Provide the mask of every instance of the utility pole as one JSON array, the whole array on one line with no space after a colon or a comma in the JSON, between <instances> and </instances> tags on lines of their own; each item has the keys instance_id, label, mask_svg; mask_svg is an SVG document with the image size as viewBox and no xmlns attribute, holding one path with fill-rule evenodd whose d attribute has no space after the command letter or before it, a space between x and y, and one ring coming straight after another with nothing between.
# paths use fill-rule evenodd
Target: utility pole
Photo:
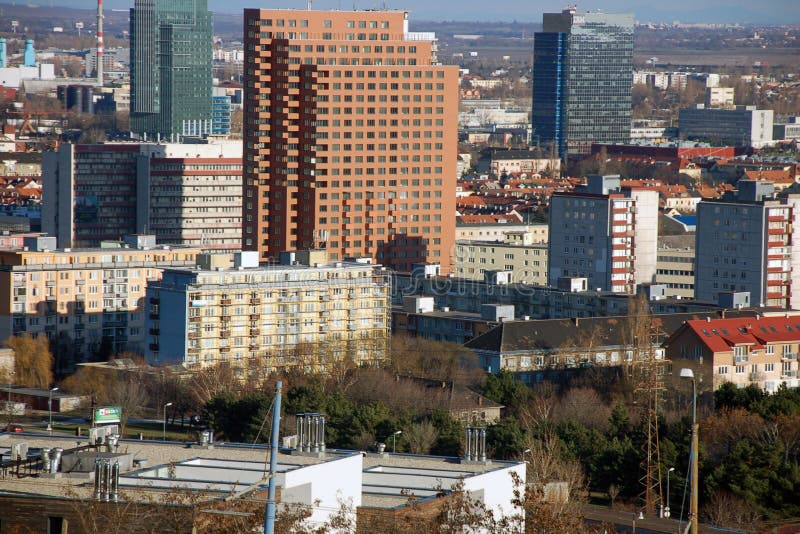
<instances>
[{"instance_id":1,"label":"utility pole","mask_svg":"<svg viewBox=\"0 0 800 534\"><path fill-rule=\"evenodd\" d=\"M634 344L634 374L636 385L636 392L641 399L642 415L645 426L644 458L641 465L643 473L639 481L643 486L641 495L645 513L652 516L656 514L657 509L663 506L660 453L658 426L658 409L660 397L665 388L663 383L664 359L656 357L655 345L658 337L658 333L652 322L647 301L643 299L633 304L633 313L630 318Z\"/></svg>"},{"instance_id":2,"label":"utility pole","mask_svg":"<svg viewBox=\"0 0 800 534\"><path fill-rule=\"evenodd\" d=\"M276 381L276 393L273 410L270 456L270 466L268 492L268 499L266 504L264 530L264 534L274 534L275 528L276 504L275 498L276 490L276 485L275 476L277 469L278 443L278 439L280 419L281 403L282 381Z\"/></svg>"}]
</instances>

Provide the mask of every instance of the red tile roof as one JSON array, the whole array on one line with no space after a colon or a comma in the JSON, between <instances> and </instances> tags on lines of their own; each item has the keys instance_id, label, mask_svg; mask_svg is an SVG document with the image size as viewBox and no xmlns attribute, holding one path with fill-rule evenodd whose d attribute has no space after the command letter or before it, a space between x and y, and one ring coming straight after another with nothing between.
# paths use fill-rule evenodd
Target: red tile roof
<instances>
[{"instance_id":1,"label":"red tile roof","mask_svg":"<svg viewBox=\"0 0 800 534\"><path fill-rule=\"evenodd\" d=\"M686 326L696 334L712 352L728 352L736 345L748 345L757 350L769 343L790 342L800 342L800 316L784 317L737 318L702 320L691 320L686 322Z\"/></svg>"}]
</instances>

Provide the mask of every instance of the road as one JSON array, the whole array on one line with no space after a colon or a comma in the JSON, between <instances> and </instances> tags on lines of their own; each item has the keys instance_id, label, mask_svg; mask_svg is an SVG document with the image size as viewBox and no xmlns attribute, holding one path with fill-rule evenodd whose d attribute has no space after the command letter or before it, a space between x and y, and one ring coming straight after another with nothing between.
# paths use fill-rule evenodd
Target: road
<instances>
[{"instance_id":1,"label":"road","mask_svg":"<svg viewBox=\"0 0 800 534\"><path fill-rule=\"evenodd\" d=\"M686 522L679 523L679 521L672 519L665 519L654 517L646 517L642 519L636 519L636 515L630 512L618 512L602 506L588 504L581 507L586 523L593 524L613 523L619 532L642 534L678 534L683 532L686 527ZM742 532L737 530L722 529L701 524L699 529L701 534L712 534Z\"/></svg>"}]
</instances>

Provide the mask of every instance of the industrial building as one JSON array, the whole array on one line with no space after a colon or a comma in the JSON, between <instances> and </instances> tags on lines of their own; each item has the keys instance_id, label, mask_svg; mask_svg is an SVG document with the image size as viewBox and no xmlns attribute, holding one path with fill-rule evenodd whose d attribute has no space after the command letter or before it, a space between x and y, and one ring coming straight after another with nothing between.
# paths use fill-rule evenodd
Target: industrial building
<instances>
[{"instance_id":1,"label":"industrial building","mask_svg":"<svg viewBox=\"0 0 800 534\"><path fill-rule=\"evenodd\" d=\"M0 520L4 529L83 534L107 529L125 533L141 532L144 522L181 534L207 530L210 525L228 531L251 530L253 523L261 527L267 492L270 449L263 445L209 442L210 431L195 443L181 443L120 440L114 424L92 429L94 439L24 434L0 436L0 465L6 474L0 494ZM523 461L487 460L484 429L468 429L466 454L461 458L370 452L331 449L325 444L323 415L321 430L289 436L276 454L275 477L276 500L279 505L291 505L310 513L303 526L313 529L321 527L337 516L353 525L356 533L393 532L398 525L423 525L435 519L443 506L459 487L497 520L507 519L524 525L524 517L515 502L515 479L525 481L527 471Z\"/></svg>"}]
</instances>

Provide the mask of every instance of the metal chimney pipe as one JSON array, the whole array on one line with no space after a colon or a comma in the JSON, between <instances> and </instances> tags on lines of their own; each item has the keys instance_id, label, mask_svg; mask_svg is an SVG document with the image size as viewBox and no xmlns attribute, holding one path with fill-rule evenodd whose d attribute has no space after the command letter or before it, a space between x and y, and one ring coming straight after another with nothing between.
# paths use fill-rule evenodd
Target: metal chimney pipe
<instances>
[{"instance_id":1,"label":"metal chimney pipe","mask_svg":"<svg viewBox=\"0 0 800 534\"><path fill-rule=\"evenodd\" d=\"M312 452L319 452L319 414L314 414L312 422L313 424L313 430L314 430L313 434L314 438L312 446Z\"/></svg>"},{"instance_id":2,"label":"metal chimney pipe","mask_svg":"<svg viewBox=\"0 0 800 534\"><path fill-rule=\"evenodd\" d=\"M325 452L326 448L325 437L325 422L326 424L325 415L321 416L320 433L320 450L321 452Z\"/></svg>"},{"instance_id":3,"label":"metal chimney pipe","mask_svg":"<svg viewBox=\"0 0 800 534\"><path fill-rule=\"evenodd\" d=\"M466 439L465 456L465 460L470 461L471 461L471 428L467 426L466 431Z\"/></svg>"},{"instance_id":4,"label":"metal chimney pipe","mask_svg":"<svg viewBox=\"0 0 800 534\"><path fill-rule=\"evenodd\" d=\"M480 461L485 462L487 458L486 453L486 429L481 427L480 434Z\"/></svg>"},{"instance_id":5,"label":"metal chimney pipe","mask_svg":"<svg viewBox=\"0 0 800 534\"><path fill-rule=\"evenodd\" d=\"M305 443L304 452L311 452L312 434L312 417L310 413L306 413L305 420L306 430L305 428L306 441Z\"/></svg>"},{"instance_id":6,"label":"metal chimney pipe","mask_svg":"<svg viewBox=\"0 0 800 534\"><path fill-rule=\"evenodd\" d=\"M111 487L109 491L110 495L110 500L114 501L114 502L118 501L119 495L118 489L119 479L119 462L115 462L110 466L111 476L110 474L111 482Z\"/></svg>"},{"instance_id":7,"label":"metal chimney pipe","mask_svg":"<svg viewBox=\"0 0 800 534\"><path fill-rule=\"evenodd\" d=\"M59 447L56 447L51 451L50 456L50 473L57 473L59 468L62 454L64 449Z\"/></svg>"},{"instance_id":8,"label":"metal chimney pipe","mask_svg":"<svg viewBox=\"0 0 800 534\"><path fill-rule=\"evenodd\" d=\"M303 418L303 414L299 412L296 416L297 436L297 440L296 444L295 449L302 451L302 439L303 423L302 425Z\"/></svg>"},{"instance_id":9,"label":"metal chimney pipe","mask_svg":"<svg viewBox=\"0 0 800 534\"><path fill-rule=\"evenodd\" d=\"M104 459L104 500L109 501L111 497L111 463L109 459Z\"/></svg>"},{"instance_id":10,"label":"metal chimney pipe","mask_svg":"<svg viewBox=\"0 0 800 534\"><path fill-rule=\"evenodd\" d=\"M102 467L102 463L101 459L96 459L95 464L95 468L94 491L95 499L100 500L102 494L101 485Z\"/></svg>"},{"instance_id":11,"label":"metal chimney pipe","mask_svg":"<svg viewBox=\"0 0 800 534\"><path fill-rule=\"evenodd\" d=\"M40 454L42 462L42 470L45 472L49 472L50 466L50 456L51 448L42 448Z\"/></svg>"}]
</instances>

